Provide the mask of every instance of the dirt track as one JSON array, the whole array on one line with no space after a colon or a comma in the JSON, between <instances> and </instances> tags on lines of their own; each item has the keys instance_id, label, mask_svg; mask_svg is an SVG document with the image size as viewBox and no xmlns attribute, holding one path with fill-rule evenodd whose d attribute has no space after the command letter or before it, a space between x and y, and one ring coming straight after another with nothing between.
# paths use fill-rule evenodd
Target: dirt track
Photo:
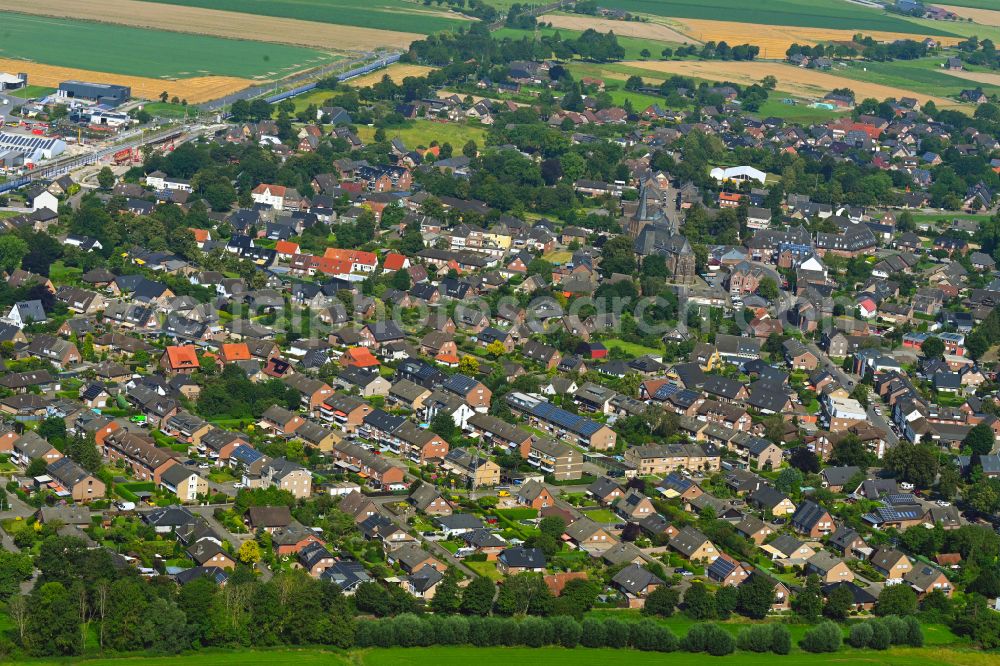
<instances>
[{"instance_id":1,"label":"dirt track","mask_svg":"<svg viewBox=\"0 0 1000 666\"><path fill-rule=\"evenodd\" d=\"M236 39L289 44L332 51L367 51L380 47L408 47L411 42L423 38L420 34L346 26L225 11L130 0L90 0L83 2L72 0L0 0L0 10L64 18L68 17L99 22Z\"/></svg>"},{"instance_id":2,"label":"dirt track","mask_svg":"<svg viewBox=\"0 0 1000 666\"><path fill-rule=\"evenodd\" d=\"M620 21L589 17L554 14L540 16L539 21L553 24L557 28L569 29L583 31L589 29L593 29L604 33L612 31L618 36L639 38L680 43L689 43L693 41L691 37L660 23L648 22Z\"/></svg>"},{"instance_id":3,"label":"dirt track","mask_svg":"<svg viewBox=\"0 0 1000 666\"><path fill-rule=\"evenodd\" d=\"M191 103L199 103L216 99L260 83L250 80L233 77L211 76L173 80L139 77L39 64L18 60L0 58L0 71L25 72L29 74L31 84L49 87L57 87L62 81L77 79L101 83L131 85L133 97L155 100L165 90L170 97L176 96Z\"/></svg>"},{"instance_id":4,"label":"dirt track","mask_svg":"<svg viewBox=\"0 0 1000 666\"><path fill-rule=\"evenodd\" d=\"M757 82L769 75L776 77L779 90L807 98L820 98L835 88L847 87L855 91L858 99L872 97L880 100L889 97L913 97L923 102L931 99L940 107L954 107L958 104L953 100L918 93L890 86L859 81L837 76L833 74L772 62L681 61L635 61L621 64L665 74L679 74L714 81L728 81L745 84Z\"/></svg>"}]
</instances>

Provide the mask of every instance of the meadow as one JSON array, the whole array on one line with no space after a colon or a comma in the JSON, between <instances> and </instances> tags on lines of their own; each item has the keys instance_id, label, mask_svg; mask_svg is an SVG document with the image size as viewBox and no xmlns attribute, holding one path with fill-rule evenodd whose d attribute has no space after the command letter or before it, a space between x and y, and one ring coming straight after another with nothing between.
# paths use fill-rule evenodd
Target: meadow
<instances>
[{"instance_id":1,"label":"meadow","mask_svg":"<svg viewBox=\"0 0 1000 666\"><path fill-rule=\"evenodd\" d=\"M133 76L157 78L217 75L245 78L276 78L333 61L337 56L307 48L146 29L92 22L0 12L0 57L27 60L50 65Z\"/></svg>"},{"instance_id":2,"label":"meadow","mask_svg":"<svg viewBox=\"0 0 1000 666\"><path fill-rule=\"evenodd\" d=\"M420 146L429 147L432 141L437 141L441 144L450 143L454 150L454 155L460 155L462 148L469 140L473 140L481 147L485 144L486 127L452 122L440 122L419 119L407 122L404 126L385 128L387 140L398 138L402 140L408 149L412 150ZM358 129L358 136L367 143L374 139L375 127L361 126Z\"/></svg>"},{"instance_id":3,"label":"meadow","mask_svg":"<svg viewBox=\"0 0 1000 666\"><path fill-rule=\"evenodd\" d=\"M243 13L370 28L427 34L439 31L454 29L467 24L461 17L436 8L402 0L371 0L363 3L356 0L148 0L157 3L222 10Z\"/></svg>"},{"instance_id":4,"label":"meadow","mask_svg":"<svg viewBox=\"0 0 1000 666\"><path fill-rule=\"evenodd\" d=\"M846 67L836 67L831 72L835 75L860 81L887 85L910 90L923 94L956 97L963 89L976 87L977 83L951 74L939 67L943 58L937 57L911 61L871 62L858 62L848 63ZM983 90L988 94L1000 94L1000 86L981 83Z\"/></svg>"},{"instance_id":5,"label":"meadow","mask_svg":"<svg viewBox=\"0 0 1000 666\"><path fill-rule=\"evenodd\" d=\"M951 34L945 26L916 29L914 25L905 19L841 0L769 0L765 2L748 2L744 0L715 0L708 2L701 0L611 0L606 6L631 12L678 18L721 20L760 24L855 30L862 29L940 35Z\"/></svg>"}]
</instances>

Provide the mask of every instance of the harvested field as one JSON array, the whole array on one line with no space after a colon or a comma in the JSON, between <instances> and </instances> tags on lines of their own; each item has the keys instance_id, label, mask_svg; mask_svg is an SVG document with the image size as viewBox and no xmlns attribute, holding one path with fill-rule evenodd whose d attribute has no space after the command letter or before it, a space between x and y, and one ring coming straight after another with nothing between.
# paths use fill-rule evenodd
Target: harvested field
<instances>
[{"instance_id":1,"label":"harvested field","mask_svg":"<svg viewBox=\"0 0 1000 666\"><path fill-rule=\"evenodd\" d=\"M371 73L351 79L348 83L355 86L362 87L370 86L381 81L385 75L389 75L392 80L397 84L407 77L423 76L433 69L427 66L411 64L398 64L398 63Z\"/></svg>"},{"instance_id":2,"label":"harvested field","mask_svg":"<svg viewBox=\"0 0 1000 666\"><path fill-rule=\"evenodd\" d=\"M971 18L974 22L979 24L1000 27L1000 9L986 9L956 6L952 5L939 5L943 8L954 13L962 18Z\"/></svg>"},{"instance_id":3,"label":"harvested field","mask_svg":"<svg viewBox=\"0 0 1000 666\"><path fill-rule=\"evenodd\" d=\"M859 31L880 41L889 41L914 38L914 34L865 30L848 30L768 25L697 19L679 19L675 22L680 25L680 31L692 38L702 42L709 41L725 41L731 45L750 43L760 47L762 58L783 58L789 46L794 43L814 45L821 42L840 41L850 41ZM958 43L963 38L957 37L934 37L940 42L947 45Z\"/></svg>"},{"instance_id":4,"label":"harvested field","mask_svg":"<svg viewBox=\"0 0 1000 666\"><path fill-rule=\"evenodd\" d=\"M77 79L100 83L131 85L133 97L155 99L165 90L171 97L176 96L191 103L199 103L216 99L251 86L257 83L251 80L233 77L211 76L172 80L166 80L144 77L139 77L39 64L17 60L0 58L0 71L21 72L28 73L32 84L56 88L62 81Z\"/></svg>"},{"instance_id":5,"label":"harvested field","mask_svg":"<svg viewBox=\"0 0 1000 666\"><path fill-rule=\"evenodd\" d=\"M872 97L880 100L890 97L912 96L923 102L931 99L940 107L954 107L959 106L955 101L895 87L849 79L830 73L804 69L780 63L705 61L639 61L621 64L629 67L664 74L678 74L713 81L727 81L743 84L754 83L769 75L776 77L779 90L806 98L820 98L831 90L840 87L852 88L858 99Z\"/></svg>"},{"instance_id":6,"label":"harvested field","mask_svg":"<svg viewBox=\"0 0 1000 666\"><path fill-rule=\"evenodd\" d=\"M289 44L327 50L348 50L367 51L380 47L408 47L412 41L422 38L420 34L346 26L193 7L160 4L135 0L93 0L84 4L71 0L33 0L29 3L13 0L0 0L0 9L38 15L60 17L71 16L77 19L155 29L245 40Z\"/></svg>"},{"instance_id":7,"label":"harvested field","mask_svg":"<svg viewBox=\"0 0 1000 666\"><path fill-rule=\"evenodd\" d=\"M604 33L613 31L616 35L661 41L682 43L692 41L691 37L661 23L648 22L618 21L577 15L547 14L539 18L540 22L550 23L557 28L577 30L581 31L592 29Z\"/></svg>"},{"instance_id":8,"label":"harvested field","mask_svg":"<svg viewBox=\"0 0 1000 666\"><path fill-rule=\"evenodd\" d=\"M949 76L957 77L971 81L994 86L1000 86L1000 73L963 71L946 71Z\"/></svg>"}]
</instances>

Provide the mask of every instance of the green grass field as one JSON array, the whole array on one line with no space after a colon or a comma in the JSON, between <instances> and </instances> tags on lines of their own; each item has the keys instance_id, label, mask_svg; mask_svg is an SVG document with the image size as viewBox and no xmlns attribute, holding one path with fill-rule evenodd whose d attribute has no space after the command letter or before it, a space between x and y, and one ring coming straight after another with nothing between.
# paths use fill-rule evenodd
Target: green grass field
<instances>
[{"instance_id":1,"label":"green grass field","mask_svg":"<svg viewBox=\"0 0 1000 666\"><path fill-rule=\"evenodd\" d=\"M997 41L1000 37L1000 27L967 22L966 21L948 22L937 21L929 19L907 18L905 20L918 26L923 30L929 29L938 26L944 26L947 31L953 34L965 37L976 36L982 40L987 38ZM995 3L990 8L995 10L1000 9L1000 4Z\"/></svg>"},{"instance_id":2,"label":"green grass field","mask_svg":"<svg viewBox=\"0 0 1000 666\"><path fill-rule=\"evenodd\" d=\"M441 122L417 119L399 127L386 128L386 135L389 140L399 137L404 142L407 148L412 150L420 146L428 147L435 140L442 144L446 142L451 144L456 154L460 154L463 146L470 140L475 141L481 148L485 142L486 127L481 126L450 122ZM362 126L358 128L358 136L367 143L374 139L375 127Z\"/></svg>"},{"instance_id":3,"label":"green grass field","mask_svg":"<svg viewBox=\"0 0 1000 666\"><path fill-rule=\"evenodd\" d=\"M12 665L86 664L92 666L233 666L248 664L266 666L293 663L303 666L464 666L472 662L499 664L518 663L530 665L541 664L548 666L603 666L625 662L633 666L700 666L706 664L761 666L989 666L997 661L997 654L942 648L896 648L882 652L846 650L830 654L810 654L796 651L786 656L740 652L724 657L678 652L668 654L606 649L514 648L438 647L358 650L346 654L315 649L241 650L227 651L208 650L171 657L129 657L64 660L44 659L5 662Z\"/></svg>"},{"instance_id":4,"label":"green grass field","mask_svg":"<svg viewBox=\"0 0 1000 666\"><path fill-rule=\"evenodd\" d=\"M56 89L51 87L32 85L28 85L11 93L20 98L25 99L35 99L44 97L56 91Z\"/></svg>"},{"instance_id":5,"label":"green grass field","mask_svg":"<svg viewBox=\"0 0 1000 666\"><path fill-rule=\"evenodd\" d=\"M198 115L198 110L195 106L158 102L148 102L143 105L143 109L153 115L168 118L183 118L185 115L194 117Z\"/></svg>"},{"instance_id":6,"label":"green grass field","mask_svg":"<svg viewBox=\"0 0 1000 666\"><path fill-rule=\"evenodd\" d=\"M996 0L947 0L947 2L939 3L946 7L949 5L959 7L964 7L986 9L999 9Z\"/></svg>"},{"instance_id":7,"label":"green grass field","mask_svg":"<svg viewBox=\"0 0 1000 666\"><path fill-rule=\"evenodd\" d=\"M447 647L448 648L376 649L359 654L363 666L462 666L475 661L496 664L520 663L553 666L606 666L610 664L628 663L632 666L700 666L704 664L751 666L822 666L826 665L849 666L863 664L867 666L933 666L941 664L960 666L971 666L990 663L988 655L947 650L930 650L896 649L883 652L865 651L853 651L828 654L811 654L799 652L786 656L776 656L772 654L738 653L721 658L698 654L678 652L666 654L606 649L518 648L477 648Z\"/></svg>"},{"instance_id":8,"label":"green grass field","mask_svg":"<svg viewBox=\"0 0 1000 666\"><path fill-rule=\"evenodd\" d=\"M353 0L149 0L158 3L231 11L259 15L288 18L342 25L425 34L467 26L470 22L457 18L450 18L446 11L436 11L434 6L426 7L421 3L398 0L370 0L364 3Z\"/></svg>"},{"instance_id":9,"label":"green grass field","mask_svg":"<svg viewBox=\"0 0 1000 666\"><path fill-rule=\"evenodd\" d=\"M656 349L638 344L629 342L619 339L611 339L605 339L600 341L609 349L618 349L630 355L637 357L645 355L662 355L663 349Z\"/></svg>"},{"instance_id":10,"label":"green grass field","mask_svg":"<svg viewBox=\"0 0 1000 666\"><path fill-rule=\"evenodd\" d=\"M950 97L957 97L963 89L980 86L988 94L1000 94L1000 86L982 84L950 75L939 66L945 58L940 56L910 61L870 62L849 62L846 67L836 67L831 73L847 78L897 87L919 93Z\"/></svg>"},{"instance_id":11,"label":"green grass field","mask_svg":"<svg viewBox=\"0 0 1000 666\"><path fill-rule=\"evenodd\" d=\"M715 0L708 2L701 0L613 0L601 5L631 12L679 18L718 20L771 25L857 30L865 29L940 35L951 34L944 24L919 28L903 18L841 0L774 0L751 2L744 0Z\"/></svg>"},{"instance_id":12,"label":"green grass field","mask_svg":"<svg viewBox=\"0 0 1000 666\"><path fill-rule=\"evenodd\" d=\"M789 96L776 91L771 93L768 100L763 104L755 115L761 118L773 116L778 117L790 122L796 122L805 124L827 122L845 114L842 112L813 108L803 103L795 104L785 104L781 100Z\"/></svg>"},{"instance_id":13,"label":"green grass field","mask_svg":"<svg viewBox=\"0 0 1000 666\"><path fill-rule=\"evenodd\" d=\"M28 59L39 63L127 75L150 77L189 77L213 74L249 78L260 76L283 75L336 60L337 56L310 49L276 44L228 39L99 23L0 12L0 25L3 29L0 45L0 57Z\"/></svg>"}]
</instances>

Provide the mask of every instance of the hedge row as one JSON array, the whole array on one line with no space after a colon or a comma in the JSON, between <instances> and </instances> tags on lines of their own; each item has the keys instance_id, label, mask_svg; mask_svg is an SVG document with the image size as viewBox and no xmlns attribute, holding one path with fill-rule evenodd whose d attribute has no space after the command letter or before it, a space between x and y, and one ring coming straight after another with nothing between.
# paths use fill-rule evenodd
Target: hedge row
<instances>
[{"instance_id":1,"label":"hedge row","mask_svg":"<svg viewBox=\"0 0 1000 666\"><path fill-rule=\"evenodd\" d=\"M874 619L851 626L848 642L852 647L884 650L894 645L906 645L914 647L922 647L924 641L920 623L913 617L909 616L902 618L895 616L888 616L878 619Z\"/></svg>"},{"instance_id":2,"label":"hedge row","mask_svg":"<svg viewBox=\"0 0 1000 666\"><path fill-rule=\"evenodd\" d=\"M358 622L356 630L355 643L357 647L420 647L436 645L472 645L478 647L513 646L539 647L557 645L569 648L580 646L591 648L630 648L647 651L671 652L678 649L679 642L676 636L665 627L650 618L635 622L626 622L612 618L603 620L587 618L580 622L569 616L540 617L528 616L519 621L512 618L488 617L438 616L423 617L411 614L404 614L397 617Z\"/></svg>"}]
</instances>

